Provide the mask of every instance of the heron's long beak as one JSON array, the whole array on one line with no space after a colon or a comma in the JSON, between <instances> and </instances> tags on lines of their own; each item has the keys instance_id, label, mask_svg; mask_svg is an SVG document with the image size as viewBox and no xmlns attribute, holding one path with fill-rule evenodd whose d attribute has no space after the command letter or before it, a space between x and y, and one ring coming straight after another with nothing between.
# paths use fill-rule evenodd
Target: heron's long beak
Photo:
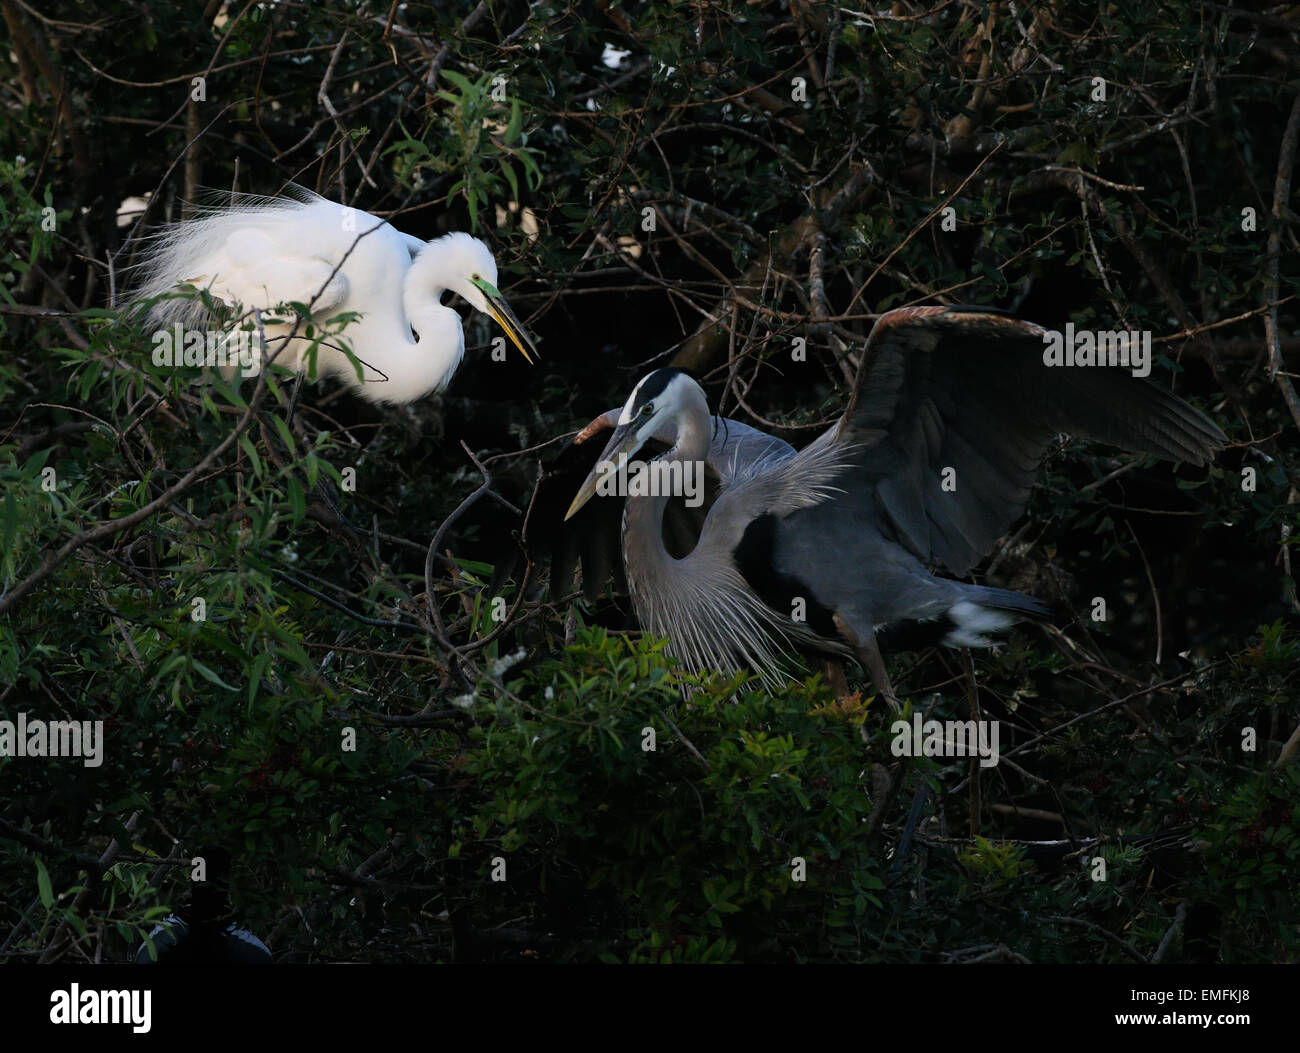
<instances>
[{"instance_id":1,"label":"heron's long beak","mask_svg":"<svg viewBox=\"0 0 1300 1053\"><path fill-rule=\"evenodd\" d=\"M638 434L635 422L616 427L597 463L580 488L565 516L566 521L574 515L595 495L600 484L609 476L617 472L620 463L632 457L644 444L648 436Z\"/></svg>"},{"instance_id":2,"label":"heron's long beak","mask_svg":"<svg viewBox=\"0 0 1300 1053\"><path fill-rule=\"evenodd\" d=\"M498 289L489 282L479 276L470 280L485 295L487 312L500 326L530 364L534 363L536 357L540 357L534 342L513 312Z\"/></svg>"}]
</instances>

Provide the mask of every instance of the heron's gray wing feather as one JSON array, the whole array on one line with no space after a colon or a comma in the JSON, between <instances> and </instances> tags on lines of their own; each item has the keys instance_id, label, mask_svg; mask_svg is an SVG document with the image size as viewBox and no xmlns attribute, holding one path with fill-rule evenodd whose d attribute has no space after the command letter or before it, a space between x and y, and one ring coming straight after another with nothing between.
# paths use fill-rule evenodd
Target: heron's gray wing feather
<instances>
[{"instance_id":1,"label":"heron's gray wing feather","mask_svg":"<svg viewBox=\"0 0 1300 1053\"><path fill-rule=\"evenodd\" d=\"M877 321L865 350L848 409L829 439L858 446L853 468L842 483L849 501L863 503L863 514L881 525L916 556L963 575L980 560L1024 509L1038 467L1054 436L1061 432L1168 459L1203 464L1226 439L1211 421L1178 397L1117 367L1053 368L1044 364L1044 329L1003 314L966 308L922 307L892 310ZM944 469L951 469L955 489L944 490Z\"/></svg>"},{"instance_id":2,"label":"heron's gray wing feather","mask_svg":"<svg viewBox=\"0 0 1300 1053\"><path fill-rule=\"evenodd\" d=\"M762 472L782 461L795 456L796 452L790 444L756 428L740 422L714 416L707 467L717 474L719 485L724 488L732 485L740 478Z\"/></svg>"},{"instance_id":3,"label":"heron's gray wing feather","mask_svg":"<svg viewBox=\"0 0 1300 1053\"><path fill-rule=\"evenodd\" d=\"M843 481L859 448L851 441L838 441L832 429L797 453L785 443L780 444L786 449L751 447L760 455L732 474L729 484L721 489L710 510L705 541L720 552L730 554L752 522L763 515L782 516L844 495Z\"/></svg>"}]
</instances>

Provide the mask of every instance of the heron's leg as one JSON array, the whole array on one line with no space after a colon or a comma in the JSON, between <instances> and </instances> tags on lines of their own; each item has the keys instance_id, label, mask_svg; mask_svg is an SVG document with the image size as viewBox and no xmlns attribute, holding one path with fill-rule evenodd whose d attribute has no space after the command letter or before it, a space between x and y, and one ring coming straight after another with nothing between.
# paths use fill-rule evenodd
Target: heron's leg
<instances>
[{"instance_id":1,"label":"heron's leg","mask_svg":"<svg viewBox=\"0 0 1300 1053\"><path fill-rule=\"evenodd\" d=\"M822 661L825 678L834 691L837 699L847 698L850 693L842 662L838 658L826 657Z\"/></svg>"},{"instance_id":2,"label":"heron's leg","mask_svg":"<svg viewBox=\"0 0 1300 1053\"><path fill-rule=\"evenodd\" d=\"M823 660L823 668L825 672L827 681L834 690L838 701L843 701L851 697L847 680L845 675L843 662L838 658L826 656ZM860 736L864 742L870 745L871 739L866 730L864 723L859 723L858 730Z\"/></svg>"},{"instance_id":3,"label":"heron's leg","mask_svg":"<svg viewBox=\"0 0 1300 1053\"><path fill-rule=\"evenodd\" d=\"M834 616L834 623L837 629L844 638L854 649L870 676L876 689L895 712L900 712L902 707L894 692L886 671L883 658L879 649L874 632L869 630L863 635L858 635L843 616L837 612Z\"/></svg>"}]
</instances>

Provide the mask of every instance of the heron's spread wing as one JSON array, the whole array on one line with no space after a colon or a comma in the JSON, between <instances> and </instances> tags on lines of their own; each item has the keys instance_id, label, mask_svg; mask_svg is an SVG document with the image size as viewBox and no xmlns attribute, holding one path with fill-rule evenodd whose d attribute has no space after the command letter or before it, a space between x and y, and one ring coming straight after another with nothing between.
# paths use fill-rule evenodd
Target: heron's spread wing
<instances>
[{"instance_id":1,"label":"heron's spread wing","mask_svg":"<svg viewBox=\"0 0 1300 1053\"><path fill-rule=\"evenodd\" d=\"M922 307L894 310L878 320L867 345L847 412L826 441L858 444L846 500L864 503L863 516L880 525L919 558L941 563L953 573L964 574L985 555L1025 507L1037 468L1056 433L1102 441L1129 451L1202 465L1226 439L1210 420L1171 393L1118 367L1050 367L1044 363L1044 329L999 313L967 308Z\"/></svg>"},{"instance_id":2,"label":"heron's spread wing","mask_svg":"<svg viewBox=\"0 0 1300 1053\"><path fill-rule=\"evenodd\" d=\"M609 496L596 496L566 522L565 513L585 478L595 466L605 444L609 425L601 425L599 417L563 448L540 479L524 531L524 544L534 562L550 561L551 595L557 599L572 590L575 571L581 566L584 593L592 601L604 592L612 574L616 592L627 592L620 540L623 500Z\"/></svg>"}]
</instances>

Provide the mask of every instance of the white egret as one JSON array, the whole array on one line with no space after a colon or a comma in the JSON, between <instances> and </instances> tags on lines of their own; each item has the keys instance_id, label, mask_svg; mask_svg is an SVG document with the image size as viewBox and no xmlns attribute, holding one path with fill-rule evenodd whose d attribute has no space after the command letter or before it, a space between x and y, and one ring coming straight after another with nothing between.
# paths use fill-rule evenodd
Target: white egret
<instances>
[{"instance_id":1,"label":"white egret","mask_svg":"<svg viewBox=\"0 0 1300 1053\"><path fill-rule=\"evenodd\" d=\"M464 338L459 314L440 300L450 290L496 321L530 363L537 348L497 289L497 265L486 244L468 234L454 233L426 242L402 233L378 217L330 201L298 187L293 198L243 197L232 207L210 209L195 218L172 225L148 239L132 300L139 302L167 296L186 284L208 290L212 298L244 310L263 310L268 354L305 373L314 359L316 376L337 375L368 399L378 402L407 403L445 387L464 356ZM203 301L195 296L159 299L150 309L149 321L161 331L175 325L193 329L212 325ZM321 339L313 356L307 321L319 335L331 320L351 311L358 318ZM308 306L306 321L277 308L292 302ZM341 347L346 342L361 366L362 376Z\"/></svg>"}]
</instances>

